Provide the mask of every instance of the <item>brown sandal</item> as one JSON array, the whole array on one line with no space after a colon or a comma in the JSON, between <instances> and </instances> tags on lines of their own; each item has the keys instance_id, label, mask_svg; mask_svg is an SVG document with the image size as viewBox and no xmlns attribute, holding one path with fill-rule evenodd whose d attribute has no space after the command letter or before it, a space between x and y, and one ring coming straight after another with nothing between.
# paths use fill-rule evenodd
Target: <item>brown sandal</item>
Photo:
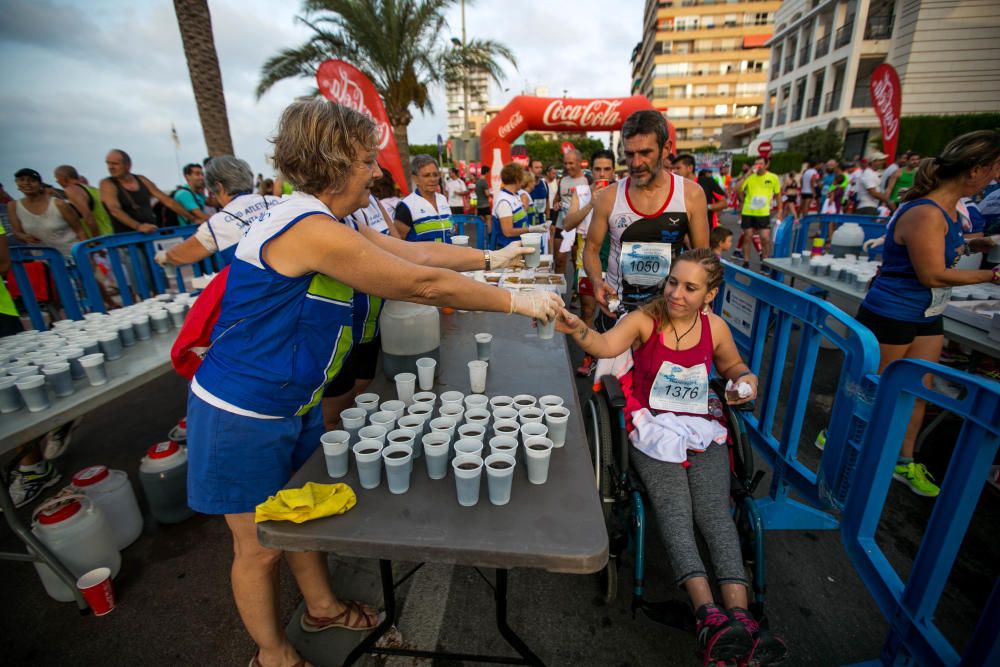
<instances>
[{"instance_id":1,"label":"brown sandal","mask_svg":"<svg viewBox=\"0 0 1000 667\"><path fill-rule=\"evenodd\" d=\"M300 619L300 626L304 632L318 632L333 628L338 628L353 631L368 631L374 629L379 623L379 614L374 610L368 611L357 601L346 601L342 612L333 617L313 617L305 610ZM372 622L362 625L370 616L373 620Z\"/></svg>"}]
</instances>

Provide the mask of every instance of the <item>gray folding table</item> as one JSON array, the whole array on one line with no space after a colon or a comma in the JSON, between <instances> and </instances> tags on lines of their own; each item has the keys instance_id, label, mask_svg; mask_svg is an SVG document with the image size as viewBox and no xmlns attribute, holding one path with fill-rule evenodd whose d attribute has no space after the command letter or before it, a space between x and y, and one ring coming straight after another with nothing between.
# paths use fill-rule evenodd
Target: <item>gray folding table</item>
<instances>
[{"instance_id":1,"label":"gray folding table","mask_svg":"<svg viewBox=\"0 0 1000 667\"><path fill-rule=\"evenodd\" d=\"M415 460L408 494L390 495L384 480L376 490L363 490L358 483L353 459L349 476L336 481L327 477L322 450L318 450L289 482L288 488L300 487L310 481L325 483L346 482L356 491L358 504L345 514L298 524L271 521L258 524L258 535L263 546L293 551L324 551L349 556L379 559L386 615L384 621L344 660L350 666L365 653L386 653L422 657L538 665L543 664L507 624L507 570L516 567L537 568L555 572L587 574L599 571L608 560L608 539L600 505L565 338L559 334L549 341L540 340L528 320L520 317L481 313L459 313L442 317L442 336L437 393L453 390L469 393L468 361L476 358L474 332L494 333L486 395L527 393L538 397L548 394L561 396L571 411L565 447L553 450L548 481L545 485L530 485L523 464L519 459L509 505L496 507L489 503L484 472L479 504L473 508L458 506L453 473L442 480L429 480L423 458ZM375 643L397 620L394 589L417 570L412 570L399 581L393 581L392 560L496 568L495 599L498 629L521 658L374 648ZM380 375L370 388L386 400L396 399L395 385Z\"/></svg>"}]
</instances>

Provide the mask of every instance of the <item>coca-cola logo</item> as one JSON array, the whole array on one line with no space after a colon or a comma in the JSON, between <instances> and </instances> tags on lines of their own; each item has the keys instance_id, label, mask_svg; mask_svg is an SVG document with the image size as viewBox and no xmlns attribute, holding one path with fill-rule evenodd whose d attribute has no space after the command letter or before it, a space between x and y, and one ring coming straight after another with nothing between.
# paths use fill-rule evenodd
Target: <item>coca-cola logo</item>
<instances>
[{"instance_id":1,"label":"coca-cola logo","mask_svg":"<svg viewBox=\"0 0 1000 667\"><path fill-rule=\"evenodd\" d=\"M377 129L377 147L379 151L387 147L391 134L391 130L387 122L379 119L370 111L364 101L364 94L360 87L350 78L345 70L338 69L337 74L339 78L331 80L324 79L320 82L321 88L325 88L328 92L327 98L337 103L364 114L371 118L375 122Z\"/></svg>"},{"instance_id":2,"label":"coca-cola logo","mask_svg":"<svg viewBox=\"0 0 1000 667\"><path fill-rule=\"evenodd\" d=\"M510 134L524 121L523 116L520 110L517 110L498 130L498 137L503 138Z\"/></svg>"},{"instance_id":3,"label":"coca-cola logo","mask_svg":"<svg viewBox=\"0 0 1000 667\"><path fill-rule=\"evenodd\" d=\"M882 121L884 137L885 140L892 140L897 135L900 120L896 117L892 102L897 98L898 93L895 89L894 83L888 70L886 70L880 79L872 81L872 90L877 111Z\"/></svg>"},{"instance_id":4,"label":"coca-cola logo","mask_svg":"<svg viewBox=\"0 0 1000 667\"><path fill-rule=\"evenodd\" d=\"M621 116L618 109L622 104L621 100L596 99L584 102L564 102L561 98L553 101L547 106L543 115L543 123L549 127L593 128L621 124Z\"/></svg>"}]
</instances>

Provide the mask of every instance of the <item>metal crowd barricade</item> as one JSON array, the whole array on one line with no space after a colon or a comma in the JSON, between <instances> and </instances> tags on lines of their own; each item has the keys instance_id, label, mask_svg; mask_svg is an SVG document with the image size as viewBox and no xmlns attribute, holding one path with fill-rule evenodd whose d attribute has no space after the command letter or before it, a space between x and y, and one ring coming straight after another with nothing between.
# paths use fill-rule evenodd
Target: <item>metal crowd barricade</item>
<instances>
[{"instance_id":1,"label":"metal crowd barricade","mask_svg":"<svg viewBox=\"0 0 1000 667\"><path fill-rule=\"evenodd\" d=\"M859 443L865 432L864 409L858 409L878 367L879 349L874 335L843 311L817 298L724 261L725 283L715 301L715 310L730 324L735 342L752 370L760 378L755 410L743 414L750 439L773 470L769 498L758 503L767 529L836 529L838 521L824 509L837 508L844 502L853 470L843 468L854 460L846 453L855 451L848 443ZM832 342L843 355L838 384L834 394L826 443L818 471L813 471L797 458L805 414L816 406L809 400L822 339ZM786 370L794 326L799 336L793 365ZM769 358L764 375L760 372ZM793 492L802 500L791 498Z\"/></svg>"},{"instance_id":2,"label":"metal crowd barricade","mask_svg":"<svg viewBox=\"0 0 1000 667\"><path fill-rule=\"evenodd\" d=\"M865 240L884 236L888 218L849 214L811 214L803 216L797 221L790 215L781 220L774 234L772 256L777 257L786 257L795 252L806 252L810 229L812 224L818 224L822 230L824 225L830 224L837 226L846 223L856 223L861 226L865 234Z\"/></svg>"},{"instance_id":3,"label":"metal crowd barricade","mask_svg":"<svg viewBox=\"0 0 1000 667\"><path fill-rule=\"evenodd\" d=\"M453 233L468 235L466 228L470 224L475 226L475 236L476 242L475 247L486 250L488 241L483 220L478 216L474 215L462 214L460 215L452 215L451 218L453 229Z\"/></svg>"},{"instance_id":4,"label":"metal crowd barricade","mask_svg":"<svg viewBox=\"0 0 1000 667\"><path fill-rule=\"evenodd\" d=\"M105 251L120 292L120 296L124 305L132 305L135 301L132 290L142 299L167 291L167 274L154 260L158 245L169 245L194 235L197 229L196 225L160 228L155 232L148 234L133 232L101 236L73 244L72 253L78 266L89 266L91 254ZM89 309L95 312L106 312L96 278L88 271L80 271L80 275ZM217 253L201 261L191 265L195 277L216 272L225 266L221 256ZM187 291L181 267L175 267L175 277L178 290Z\"/></svg>"},{"instance_id":5,"label":"metal crowd barricade","mask_svg":"<svg viewBox=\"0 0 1000 667\"><path fill-rule=\"evenodd\" d=\"M993 590L980 616L974 635L961 656L933 622L935 611L974 512L990 467L1000 447L1000 384L933 363L907 359L891 363L882 375L874 404L874 414L861 450L858 468L842 516L842 540L857 571L889 623L889 632L879 660L862 664L1000 665L1000 578L982 585ZM915 401L919 398L938 405L965 420L938 496L906 581L898 575L875 539L900 448ZM928 373L960 387L958 398L945 395L925 386L923 379Z\"/></svg>"},{"instance_id":6,"label":"metal crowd barricade","mask_svg":"<svg viewBox=\"0 0 1000 667\"><path fill-rule=\"evenodd\" d=\"M59 297L60 305L70 319L81 320L83 317L74 287L70 268L62 254L54 248L46 246L28 245L10 246L11 268L23 303L34 328L38 330L45 330L47 327L27 271L24 265L30 262L41 262L46 265Z\"/></svg>"}]
</instances>

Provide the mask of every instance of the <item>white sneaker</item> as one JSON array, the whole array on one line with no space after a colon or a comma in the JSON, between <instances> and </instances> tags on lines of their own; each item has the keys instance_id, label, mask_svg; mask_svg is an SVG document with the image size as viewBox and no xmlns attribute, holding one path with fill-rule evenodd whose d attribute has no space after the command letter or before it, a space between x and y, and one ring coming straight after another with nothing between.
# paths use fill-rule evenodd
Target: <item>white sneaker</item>
<instances>
[{"instance_id":1,"label":"white sneaker","mask_svg":"<svg viewBox=\"0 0 1000 667\"><path fill-rule=\"evenodd\" d=\"M40 496L43 491L59 482L61 474L46 460L44 472L29 472L16 469L12 471L9 492L14 507L19 508L31 502Z\"/></svg>"},{"instance_id":2,"label":"white sneaker","mask_svg":"<svg viewBox=\"0 0 1000 667\"><path fill-rule=\"evenodd\" d=\"M84 418L80 417L51 431L45 435L42 442L43 458L47 460L53 460L58 458L64 454L70 443L73 434Z\"/></svg>"}]
</instances>

